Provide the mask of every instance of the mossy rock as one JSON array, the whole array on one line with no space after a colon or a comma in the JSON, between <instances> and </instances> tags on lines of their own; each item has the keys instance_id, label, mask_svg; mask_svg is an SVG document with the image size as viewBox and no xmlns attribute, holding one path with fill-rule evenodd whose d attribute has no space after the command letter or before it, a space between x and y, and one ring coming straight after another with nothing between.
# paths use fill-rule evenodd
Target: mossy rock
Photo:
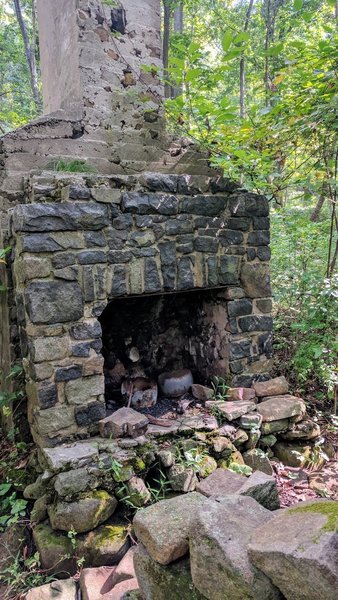
<instances>
[{"instance_id":1,"label":"mossy rock","mask_svg":"<svg viewBox=\"0 0 338 600\"><path fill-rule=\"evenodd\" d=\"M81 497L76 501L72 502L57 501L55 505L48 507L48 513L53 529L57 530L68 531L73 529L78 533L88 532L104 522L111 517L115 510L117 505L117 499L104 490L96 490Z\"/></svg>"},{"instance_id":2,"label":"mossy rock","mask_svg":"<svg viewBox=\"0 0 338 600\"><path fill-rule=\"evenodd\" d=\"M189 559L185 558L165 566L161 565L152 559L143 546L139 545L136 550L134 556L134 565L141 592L147 600L175 600L179 599L186 600L201 600L204 598L193 585L191 576Z\"/></svg>"},{"instance_id":3,"label":"mossy rock","mask_svg":"<svg viewBox=\"0 0 338 600\"><path fill-rule=\"evenodd\" d=\"M33 539L40 556L41 565L50 575L54 574L61 578L66 578L76 573L76 562L72 555L72 544L67 534L59 532L53 530L48 521L47 521L36 526L33 530Z\"/></svg>"},{"instance_id":4,"label":"mossy rock","mask_svg":"<svg viewBox=\"0 0 338 600\"><path fill-rule=\"evenodd\" d=\"M114 565L119 563L128 550L130 546L127 527L126 523L117 519L112 519L107 523L90 532L84 536L79 536L78 541L78 552L79 556L84 556L85 560L85 566L97 567Z\"/></svg>"}]
</instances>

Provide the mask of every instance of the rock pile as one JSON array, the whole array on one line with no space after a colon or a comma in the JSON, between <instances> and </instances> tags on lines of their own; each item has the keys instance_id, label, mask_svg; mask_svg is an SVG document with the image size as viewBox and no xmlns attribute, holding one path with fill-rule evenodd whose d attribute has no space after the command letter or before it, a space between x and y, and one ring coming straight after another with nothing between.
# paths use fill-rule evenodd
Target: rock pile
<instances>
[{"instance_id":1,"label":"rock pile","mask_svg":"<svg viewBox=\"0 0 338 600\"><path fill-rule=\"evenodd\" d=\"M260 505L254 498L237 494L215 496L207 498L195 492L186 496L165 501L139 511L134 520L134 528L140 543L135 552L134 559L135 570L142 595L147 600L173 600L177 598L219 600L226 598L234 600L335 600L338 587L338 551L337 546L338 502L327 501L304 502L291 509L272 512Z\"/></svg>"}]
</instances>

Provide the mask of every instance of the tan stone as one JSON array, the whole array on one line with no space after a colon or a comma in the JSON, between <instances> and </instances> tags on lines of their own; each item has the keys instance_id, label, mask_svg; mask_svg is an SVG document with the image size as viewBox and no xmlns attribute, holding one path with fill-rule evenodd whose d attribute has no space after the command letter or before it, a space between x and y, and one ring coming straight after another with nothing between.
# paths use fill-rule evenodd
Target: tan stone
<instances>
[{"instance_id":1,"label":"tan stone","mask_svg":"<svg viewBox=\"0 0 338 600\"><path fill-rule=\"evenodd\" d=\"M129 579L121 582L114 586L113 590L104 596L103 595L104 600L124 600L127 596L128 592L131 592L139 589L138 583L136 578L132 578L134 579Z\"/></svg>"},{"instance_id":2,"label":"tan stone","mask_svg":"<svg viewBox=\"0 0 338 600\"><path fill-rule=\"evenodd\" d=\"M48 584L38 587L32 588L28 593L25 600L76 600L76 582L72 579L68 579L61 581L54 581Z\"/></svg>"},{"instance_id":3,"label":"tan stone","mask_svg":"<svg viewBox=\"0 0 338 600\"><path fill-rule=\"evenodd\" d=\"M136 546L132 546L128 551L121 561L117 566L114 572L112 579L114 585L126 580L135 578L134 557Z\"/></svg>"},{"instance_id":4,"label":"tan stone","mask_svg":"<svg viewBox=\"0 0 338 600\"><path fill-rule=\"evenodd\" d=\"M232 402L219 402L207 401L206 407L210 409L216 409L222 413L228 421L232 421L249 412L254 411L256 407L255 403L251 402L238 401Z\"/></svg>"},{"instance_id":5,"label":"tan stone","mask_svg":"<svg viewBox=\"0 0 338 600\"><path fill-rule=\"evenodd\" d=\"M191 388L191 391L194 398L202 402L209 400L213 397L214 392L212 389L202 385L198 384L193 384Z\"/></svg>"},{"instance_id":6,"label":"tan stone","mask_svg":"<svg viewBox=\"0 0 338 600\"><path fill-rule=\"evenodd\" d=\"M215 497L236 494L246 481L246 477L228 470L219 468L202 481L197 484L196 491L207 497Z\"/></svg>"},{"instance_id":7,"label":"tan stone","mask_svg":"<svg viewBox=\"0 0 338 600\"><path fill-rule=\"evenodd\" d=\"M278 396L288 394L289 386L287 381L284 376L281 376L267 381L254 383L254 391L258 397L274 396Z\"/></svg>"},{"instance_id":8,"label":"tan stone","mask_svg":"<svg viewBox=\"0 0 338 600\"><path fill-rule=\"evenodd\" d=\"M146 416L130 408L123 407L114 412L113 414L99 422L99 426L102 437L112 437L113 439L123 437L127 434L132 437L137 437L145 432L149 421Z\"/></svg>"},{"instance_id":9,"label":"tan stone","mask_svg":"<svg viewBox=\"0 0 338 600\"><path fill-rule=\"evenodd\" d=\"M253 401L256 395L255 390L251 388L229 388L227 392L227 396L229 400L236 401Z\"/></svg>"},{"instance_id":10,"label":"tan stone","mask_svg":"<svg viewBox=\"0 0 338 600\"><path fill-rule=\"evenodd\" d=\"M257 405L257 412L263 416L263 422L270 422L289 418L303 413L306 409L304 401L300 398L290 395L281 395L264 398L264 401Z\"/></svg>"},{"instance_id":11,"label":"tan stone","mask_svg":"<svg viewBox=\"0 0 338 600\"><path fill-rule=\"evenodd\" d=\"M310 419L305 420L295 424L289 431L281 435L282 438L290 441L299 439L310 440L321 436L321 430L319 425Z\"/></svg>"}]
</instances>

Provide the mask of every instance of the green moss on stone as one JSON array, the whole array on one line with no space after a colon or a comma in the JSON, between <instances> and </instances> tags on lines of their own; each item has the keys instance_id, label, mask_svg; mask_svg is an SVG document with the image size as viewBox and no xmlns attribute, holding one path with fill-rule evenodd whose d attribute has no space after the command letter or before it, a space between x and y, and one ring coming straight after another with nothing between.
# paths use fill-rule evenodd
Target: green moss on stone
<instances>
[{"instance_id":1,"label":"green moss on stone","mask_svg":"<svg viewBox=\"0 0 338 600\"><path fill-rule=\"evenodd\" d=\"M93 541L96 548L99 548L108 544L112 544L116 542L119 543L119 542L123 543L125 541L127 534L125 526L121 525L105 525L102 529L95 537Z\"/></svg>"},{"instance_id":2,"label":"green moss on stone","mask_svg":"<svg viewBox=\"0 0 338 600\"><path fill-rule=\"evenodd\" d=\"M321 528L321 532L334 532L338 531L338 502L332 501L328 501L324 502L314 502L313 504L309 504L305 506L300 505L288 510L289 514L309 513L313 514L313 513L322 515L327 518L326 524Z\"/></svg>"}]
</instances>

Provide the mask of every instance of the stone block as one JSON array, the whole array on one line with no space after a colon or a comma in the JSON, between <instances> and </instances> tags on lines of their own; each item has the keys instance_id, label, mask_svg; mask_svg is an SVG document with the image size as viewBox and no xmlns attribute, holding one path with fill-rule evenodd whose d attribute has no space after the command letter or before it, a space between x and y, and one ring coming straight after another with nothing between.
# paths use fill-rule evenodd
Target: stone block
<instances>
[{"instance_id":1,"label":"stone block","mask_svg":"<svg viewBox=\"0 0 338 600\"><path fill-rule=\"evenodd\" d=\"M278 491L275 478L265 473L256 470L250 477L245 480L238 492L241 495L249 496L255 499L260 504L267 509L271 511L276 510L280 508L280 504Z\"/></svg>"},{"instance_id":2,"label":"stone block","mask_svg":"<svg viewBox=\"0 0 338 600\"><path fill-rule=\"evenodd\" d=\"M60 473L56 476L54 485L55 489L60 497L65 497L75 495L88 490L93 486L96 486L95 476L91 474L86 468L82 467L83 468L74 469L66 472Z\"/></svg>"},{"instance_id":3,"label":"stone block","mask_svg":"<svg viewBox=\"0 0 338 600\"><path fill-rule=\"evenodd\" d=\"M178 269L177 274L177 286L178 290L185 290L194 288L194 276L192 258L187 256L179 259L177 269Z\"/></svg>"},{"instance_id":4,"label":"stone block","mask_svg":"<svg viewBox=\"0 0 338 600\"><path fill-rule=\"evenodd\" d=\"M121 582L127 580L136 578L134 563L134 558L136 546L132 546L128 551L120 562L115 569L112 579L113 585L115 585Z\"/></svg>"},{"instance_id":5,"label":"stone block","mask_svg":"<svg viewBox=\"0 0 338 600\"><path fill-rule=\"evenodd\" d=\"M238 493L240 489L246 481L245 476L221 468L219 468L202 481L199 482L195 490L207 497L219 497L226 496Z\"/></svg>"},{"instance_id":6,"label":"stone block","mask_svg":"<svg viewBox=\"0 0 338 600\"><path fill-rule=\"evenodd\" d=\"M122 208L123 212L135 214L155 214L157 213L165 215L175 215L178 211L178 202L176 197L168 194L132 192L126 192L122 194Z\"/></svg>"},{"instance_id":7,"label":"stone block","mask_svg":"<svg viewBox=\"0 0 338 600\"><path fill-rule=\"evenodd\" d=\"M170 482L171 488L176 491L187 493L195 490L198 482L196 475L193 469L185 468L184 465L173 465L169 470L168 474Z\"/></svg>"},{"instance_id":8,"label":"stone block","mask_svg":"<svg viewBox=\"0 0 338 600\"><path fill-rule=\"evenodd\" d=\"M40 450L42 459L43 462L50 471L54 473L69 469L75 469L83 466L93 461L98 460L98 446L93 442L78 442L70 444L64 444L54 448L44 448Z\"/></svg>"},{"instance_id":9,"label":"stone block","mask_svg":"<svg viewBox=\"0 0 338 600\"><path fill-rule=\"evenodd\" d=\"M245 464L251 467L255 471L260 471L268 475L273 475L273 469L268 457L262 450L252 449L243 453L243 457Z\"/></svg>"},{"instance_id":10,"label":"stone block","mask_svg":"<svg viewBox=\"0 0 338 600\"><path fill-rule=\"evenodd\" d=\"M71 427L75 424L74 411L73 407L71 407L60 405L58 405L51 408L34 412L34 421L39 435L44 436L50 434L54 434L63 430Z\"/></svg>"},{"instance_id":11,"label":"stone block","mask_svg":"<svg viewBox=\"0 0 338 600\"><path fill-rule=\"evenodd\" d=\"M338 569L337 526L338 502L319 500L300 503L293 507L281 511L270 521L260 526L259 535L252 535L248 548L248 554L253 565L267 576L281 591L286 598L294 600L317 600L321 598L328 600L335 600L337 596L338 582Z\"/></svg>"},{"instance_id":12,"label":"stone block","mask_svg":"<svg viewBox=\"0 0 338 600\"><path fill-rule=\"evenodd\" d=\"M152 293L159 292L162 288L158 270L157 264L155 260L151 258L146 258L145 263L144 282L145 292Z\"/></svg>"},{"instance_id":13,"label":"stone block","mask_svg":"<svg viewBox=\"0 0 338 600\"><path fill-rule=\"evenodd\" d=\"M176 600L179 598L186 600L201 600L203 598L193 585L190 570L189 558L182 559L165 567L154 560L153 560L144 547L139 543L134 555L135 569L141 592L146 600Z\"/></svg>"},{"instance_id":14,"label":"stone block","mask_svg":"<svg viewBox=\"0 0 338 600\"><path fill-rule=\"evenodd\" d=\"M287 419L298 415L305 414L306 410L306 405L302 399L288 394L280 395L268 397L265 397L263 402L259 403L257 406L257 412L263 416L263 422L277 421Z\"/></svg>"},{"instance_id":15,"label":"stone block","mask_svg":"<svg viewBox=\"0 0 338 600\"><path fill-rule=\"evenodd\" d=\"M49 282L34 282L27 285L25 293L25 298L28 314L32 322L36 324L41 323L51 324L56 323L62 323L72 321L76 321L83 317L84 304L81 289L77 283L69 282L47 281Z\"/></svg>"},{"instance_id":16,"label":"stone block","mask_svg":"<svg viewBox=\"0 0 338 600\"><path fill-rule=\"evenodd\" d=\"M67 535L54 531L47 522L36 525L33 529L33 539L40 557L41 567L62 577L75 574L76 570L76 562L72 555L72 546L71 541Z\"/></svg>"},{"instance_id":17,"label":"stone block","mask_svg":"<svg viewBox=\"0 0 338 600\"><path fill-rule=\"evenodd\" d=\"M145 547L153 559L162 565L167 565L184 556L188 553L188 539L192 522L197 509L208 500L200 494L194 492L187 495L182 495L168 500L164 500L157 503L136 513L133 523L135 532L139 540Z\"/></svg>"},{"instance_id":18,"label":"stone block","mask_svg":"<svg viewBox=\"0 0 338 600\"><path fill-rule=\"evenodd\" d=\"M222 598L228 598L232 600L240 600L246 598L254 600L280 600L281 596L268 577L253 567L250 563L246 548L251 534L266 523L271 517L271 513L258 504L253 498L235 495L225 497L216 502L210 499L195 513L194 524L190 532L190 558L192 579L194 584L201 594L210 600L218 600Z\"/></svg>"},{"instance_id":19,"label":"stone block","mask_svg":"<svg viewBox=\"0 0 338 600\"><path fill-rule=\"evenodd\" d=\"M227 206L228 202L227 196L196 195L197 196L183 198L180 203L180 213L187 213L193 215L212 216L216 216L221 215Z\"/></svg>"},{"instance_id":20,"label":"stone block","mask_svg":"<svg viewBox=\"0 0 338 600\"><path fill-rule=\"evenodd\" d=\"M265 298L271 296L270 274L268 265L264 265L257 263L243 263L241 269L240 278L242 286L246 295L250 298Z\"/></svg>"},{"instance_id":21,"label":"stone block","mask_svg":"<svg viewBox=\"0 0 338 600\"><path fill-rule=\"evenodd\" d=\"M109 438L109 437L116 438L123 437L128 435L135 438L145 433L149 422L146 416L130 408L123 407L114 412L112 415L102 420L99 424L101 436Z\"/></svg>"},{"instance_id":22,"label":"stone block","mask_svg":"<svg viewBox=\"0 0 338 600\"><path fill-rule=\"evenodd\" d=\"M198 384L193 384L191 387L191 392L194 398L202 402L204 402L211 399L212 398L214 394L214 390L205 386Z\"/></svg>"},{"instance_id":23,"label":"stone block","mask_svg":"<svg viewBox=\"0 0 338 600\"><path fill-rule=\"evenodd\" d=\"M219 260L218 277L218 283L225 285L234 285L238 284L240 259L235 256L221 256Z\"/></svg>"},{"instance_id":24,"label":"stone block","mask_svg":"<svg viewBox=\"0 0 338 600\"><path fill-rule=\"evenodd\" d=\"M255 382L253 387L258 397L270 396L274 396L288 394L289 386L287 381L284 376L283 376L272 379L267 380L269 381Z\"/></svg>"},{"instance_id":25,"label":"stone block","mask_svg":"<svg viewBox=\"0 0 338 600\"><path fill-rule=\"evenodd\" d=\"M126 522L114 517L105 524L100 526L87 534L82 536L78 536L78 555L85 557L85 566L97 567L106 566L110 566L118 564L122 559L130 547L130 544Z\"/></svg>"},{"instance_id":26,"label":"stone block","mask_svg":"<svg viewBox=\"0 0 338 600\"><path fill-rule=\"evenodd\" d=\"M260 428L262 421L263 420L261 415L256 412L252 413L248 413L240 417L239 424L243 429L247 429L250 430Z\"/></svg>"},{"instance_id":27,"label":"stone block","mask_svg":"<svg viewBox=\"0 0 338 600\"><path fill-rule=\"evenodd\" d=\"M79 427L89 427L94 424L102 420L106 415L106 409L105 402L102 396L102 400L91 402L84 406L81 406L75 409L75 418L76 422Z\"/></svg>"},{"instance_id":28,"label":"stone block","mask_svg":"<svg viewBox=\"0 0 338 600\"><path fill-rule=\"evenodd\" d=\"M317 438L321 436L321 429L319 424L309 419L306 419L293 425L291 429L285 433L281 435L282 439L289 441L298 440L309 440Z\"/></svg>"},{"instance_id":29,"label":"stone block","mask_svg":"<svg viewBox=\"0 0 338 600\"><path fill-rule=\"evenodd\" d=\"M242 332L269 331L272 331L273 326L273 322L272 317L251 315L252 316L248 316L240 317L238 321L240 328Z\"/></svg>"},{"instance_id":30,"label":"stone block","mask_svg":"<svg viewBox=\"0 0 338 600\"><path fill-rule=\"evenodd\" d=\"M88 377L83 377L66 382L65 391L67 402L71 405L84 405L104 393L104 379L103 375L96 375Z\"/></svg>"},{"instance_id":31,"label":"stone block","mask_svg":"<svg viewBox=\"0 0 338 600\"><path fill-rule=\"evenodd\" d=\"M104 206L98 205L94 203L82 203L53 203L23 205L19 205L14 209L13 218L13 231L28 232L69 231L73 231L85 229L97 230L101 229L109 224L108 209Z\"/></svg>"},{"instance_id":32,"label":"stone block","mask_svg":"<svg viewBox=\"0 0 338 600\"><path fill-rule=\"evenodd\" d=\"M81 498L74 502L65 502L61 500L57 501L54 505L48 507L48 513L53 530L69 531L73 528L78 533L83 533L94 529L111 517L115 510L117 505L117 500L105 491L101 490L87 493L85 497Z\"/></svg>"},{"instance_id":33,"label":"stone block","mask_svg":"<svg viewBox=\"0 0 338 600\"><path fill-rule=\"evenodd\" d=\"M255 390L251 388L229 388L227 391L227 396L230 400L235 401L254 401L255 397Z\"/></svg>"},{"instance_id":34,"label":"stone block","mask_svg":"<svg viewBox=\"0 0 338 600\"><path fill-rule=\"evenodd\" d=\"M252 402L239 401L231 402L232 401L222 402L209 401L205 404L207 408L217 408L224 416L228 421L232 421L240 417L245 414L255 410L257 406Z\"/></svg>"}]
</instances>

